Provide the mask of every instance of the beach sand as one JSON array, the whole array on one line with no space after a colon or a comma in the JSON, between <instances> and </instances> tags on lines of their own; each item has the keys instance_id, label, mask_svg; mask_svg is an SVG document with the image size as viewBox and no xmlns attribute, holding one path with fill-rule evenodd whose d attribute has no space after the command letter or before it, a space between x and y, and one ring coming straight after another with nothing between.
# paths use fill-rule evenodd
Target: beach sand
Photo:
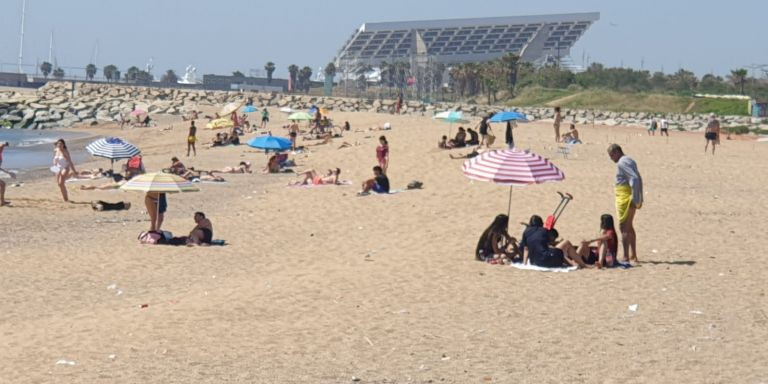
<instances>
[{"instance_id":1,"label":"beach sand","mask_svg":"<svg viewBox=\"0 0 768 384\"><path fill-rule=\"evenodd\" d=\"M497 214L506 213L509 188L464 178L460 161L447 157L470 150L438 150L435 143L450 127L426 117L332 112L337 124L349 119L353 130L391 122L393 131L351 133L296 157L297 169L339 167L353 185L306 188L287 187L294 175L225 175L227 184L200 184L201 192L170 195L164 229L183 236L193 227L192 213L203 210L214 224L214 237L227 240L226 247L141 246L135 237L149 226L141 193L112 191L70 192L75 204L63 204L52 176L6 190L13 207L0 210L0 383L350 383L357 378L362 383L673 383L768 383L768 301L766 293L764 184L768 179L768 145L751 141L724 141L715 157L703 154L704 134L671 132L671 138L648 137L641 128L579 126L585 144L575 146L568 160L557 155L550 122L521 124L514 133L517 146L550 158L567 174L564 182L514 188L509 232L518 237L530 214L549 215L559 201L556 191L571 192L575 198L557 223L562 237L576 242L597 235L601 213L613 213L614 164L606 154L607 144L616 141L636 160L645 182L645 204L636 217L640 265L628 270L583 270L566 273L533 272L476 262L473 253L478 237ZM171 156L179 156L188 167L218 168L249 159L259 171L268 157L246 146L198 150L197 158L184 158L187 123L162 117L159 127L121 130L111 124L83 130L96 135L118 135L140 146L149 170L167 167ZM412 179L424 182L424 189L383 196L356 197L361 181L370 178L379 134L389 137L391 155L390 178L393 188L404 188ZM87 203L96 199L133 202L130 211L95 213ZM271 132L284 135L285 116L272 109ZM108 161L97 159L78 168L108 167ZM208 142L215 132L200 129L200 141ZM503 126L496 125L497 142L503 141ZM354 146L336 149L344 141Z\"/></svg>"}]
</instances>

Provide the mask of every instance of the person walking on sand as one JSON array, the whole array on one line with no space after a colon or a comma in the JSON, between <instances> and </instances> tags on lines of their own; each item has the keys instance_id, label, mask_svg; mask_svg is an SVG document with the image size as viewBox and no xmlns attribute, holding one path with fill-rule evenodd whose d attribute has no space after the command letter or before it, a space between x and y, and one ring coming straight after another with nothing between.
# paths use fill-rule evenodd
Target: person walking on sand
<instances>
[{"instance_id":1,"label":"person walking on sand","mask_svg":"<svg viewBox=\"0 0 768 384\"><path fill-rule=\"evenodd\" d=\"M397 97L395 109L396 108L395 112L399 115L401 112L401 110L403 102L403 95L401 92Z\"/></svg>"},{"instance_id":2,"label":"person walking on sand","mask_svg":"<svg viewBox=\"0 0 768 384\"><path fill-rule=\"evenodd\" d=\"M607 151L609 156L617 165L617 169L615 185L615 203L618 217L620 224L620 230L622 234L623 258L622 260L626 262L630 261L637 262L636 239L636 234L633 224L633 220L637 209L641 209L643 202L643 183L635 161L624 154L622 148L617 144L611 144Z\"/></svg>"},{"instance_id":3,"label":"person walking on sand","mask_svg":"<svg viewBox=\"0 0 768 384\"><path fill-rule=\"evenodd\" d=\"M721 131L720 123L713 112L710 116L710 119L706 127L705 132L705 136L706 142L704 151L706 152L711 141L712 144L712 155L716 154L715 153L715 149L716 145L720 143L719 136L720 138L720 129Z\"/></svg>"},{"instance_id":4,"label":"person walking on sand","mask_svg":"<svg viewBox=\"0 0 768 384\"><path fill-rule=\"evenodd\" d=\"M16 176L15 173L9 171L2 168L3 158L3 153L5 149L5 148L9 147L9 143L7 142L2 142L4 143L0 143L0 171L7 173L14 180Z\"/></svg>"},{"instance_id":5,"label":"person walking on sand","mask_svg":"<svg viewBox=\"0 0 768 384\"><path fill-rule=\"evenodd\" d=\"M651 136L655 136L655 132L657 129L658 125L657 121L655 117L651 117L651 119L649 122L648 129L647 127L648 135Z\"/></svg>"},{"instance_id":6,"label":"person walking on sand","mask_svg":"<svg viewBox=\"0 0 768 384\"><path fill-rule=\"evenodd\" d=\"M553 125L555 133L555 142L559 142L561 137L560 134L560 127L562 120L561 109L560 105L555 107L555 112L554 121Z\"/></svg>"},{"instance_id":7,"label":"person walking on sand","mask_svg":"<svg viewBox=\"0 0 768 384\"><path fill-rule=\"evenodd\" d=\"M388 168L389 160L389 149L388 142L385 136L383 135L379 137L380 145L376 149L376 154L379 166L382 168L384 174L386 174Z\"/></svg>"},{"instance_id":8,"label":"person walking on sand","mask_svg":"<svg viewBox=\"0 0 768 384\"><path fill-rule=\"evenodd\" d=\"M56 176L56 181L60 189L64 201L68 203L68 192L65 183L72 175L77 174L75 167L65 142L63 139L59 139L55 144L53 163L51 170L55 172Z\"/></svg>"},{"instance_id":9,"label":"person walking on sand","mask_svg":"<svg viewBox=\"0 0 768 384\"><path fill-rule=\"evenodd\" d=\"M195 125L195 121L193 120L192 119L189 129L189 131L187 139L187 157L189 157L190 153L190 148L194 154L195 157L196 155L196 150L195 146L196 138L196 131L197 129Z\"/></svg>"},{"instance_id":10,"label":"person walking on sand","mask_svg":"<svg viewBox=\"0 0 768 384\"><path fill-rule=\"evenodd\" d=\"M261 115L261 124L260 126L262 130L266 129L267 124L269 121L269 113L267 108L266 107L262 110Z\"/></svg>"}]
</instances>

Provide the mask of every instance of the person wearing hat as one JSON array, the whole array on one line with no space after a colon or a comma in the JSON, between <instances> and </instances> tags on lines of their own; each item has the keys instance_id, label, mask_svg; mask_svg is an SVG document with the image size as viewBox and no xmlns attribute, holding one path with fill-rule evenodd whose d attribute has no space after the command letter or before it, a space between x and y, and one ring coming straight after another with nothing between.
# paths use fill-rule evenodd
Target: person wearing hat
<instances>
[{"instance_id":1,"label":"person wearing hat","mask_svg":"<svg viewBox=\"0 0 768 384\"><path fill-rule=\"evenodd\" d=\"M705 154L711 141L712 144L712 154L715 155L715 149L716 145L720 143L719 139L720 133L720 123L715 114L710 114L710 118L705 130L705 137L706 141L705 148Z\"/></svg>"}]
</instances>

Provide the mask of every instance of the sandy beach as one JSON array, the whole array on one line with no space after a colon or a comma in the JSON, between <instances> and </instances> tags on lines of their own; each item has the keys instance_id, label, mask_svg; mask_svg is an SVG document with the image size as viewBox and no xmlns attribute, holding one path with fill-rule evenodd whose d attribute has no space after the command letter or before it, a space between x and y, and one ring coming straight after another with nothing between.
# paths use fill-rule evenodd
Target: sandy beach
<instances>
[{"instance_id":1,"label":"sandy beach","mask_svg":"<svg viewBox=\"0 0 768 384\"><path fill-rule=\"evenodd\" d=\"M141 147L149 171L169 167L171 155L198 169L222 168L246 160L254 162L254 174L224 175L226 184L201 183L200 192L170 195L164 229L183 236L194 226L193 213L201 210L213 221L215 238L227 240L224 247L180 247L139 245L137 234L150 228L141 193L113 191L70 191L71 204L62 202L52 174L5 191L13 206L0 209L0 383L711 383L768 383L768 304L764 261L766 200L762 198L768 176L768 144L747 140L723 141L715 156L703 154L704 134L672 131L669 138L649 137L641 128L579 126L585 144L574 146L568 160L557 154L550 122L523 123L515 131L516 145L549 158L566 173L566 181L514 188L509 231L518 238L531 214L548 215L560 201L555 191L571 192L575 197L557 224L562 237L576 242L597 235L601 213L614 213L613 192L615 165L606 154L608 143L618 142L637 162L645 184L645 203L636 218L640 264L626 270L581 270L565 273L525 271L474 261L474 249L479 236L497 214L506 213L509 188L467 179L461 172L462 160L451 160L447 154L464 154L468 149L439 150L435 143L450 127L427 117L331 112L336 124L350 121L353 131L327 145L310 146L310 152L294 156L298 170L339 168L352 185L305 188L288 187L295 174L261 175L268 156L247 146L199 149L196 157L185 158L187 122L162 116L157 127L124 129L111 125L77 128L92 135L118 135ZM390 182L399 190L415 179L424 182L424 188L391 195L356 196L362 181L372 176L377 138L384 133L390 141ZM88 203L97 200L132 202L129 211L95 213ZM272 107L272 134L287 136L285 116ZM109 167L108 160L94 159L77 169ZM355 132L387 122L392 123L392 131ZM210 142L216 131L199 130L200 143ZM496 124L497 148L503 146L503 126ZM338 150L343 141L353 146Z\"/></svg>"}]
</instances>

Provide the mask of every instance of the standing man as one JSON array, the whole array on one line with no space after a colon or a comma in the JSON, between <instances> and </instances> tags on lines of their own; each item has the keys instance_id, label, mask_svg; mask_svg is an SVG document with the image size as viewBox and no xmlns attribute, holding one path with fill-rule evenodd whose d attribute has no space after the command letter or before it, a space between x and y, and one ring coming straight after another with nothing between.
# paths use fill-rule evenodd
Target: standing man
<instances>
[{"instance_id":1,"label":"standing man","mask_svg":"<svg viewBox=\"0 0 768 384\"><path fill-rule=\"evenodd\" d=\"M609 157L617 164L617 169L615 185L615 203L620 225L620 230L622 234L623 257L623 261L627 262L630 261L637 262L636 241L636 236L633 224L633 220L637 209L641 208L643 201L643 196L642 179L637 168L636 162L632 159L624 154L622 148L617 144L611 144L608 148Z\"/></svg>"},{"instance_id":2,"label":"standing man","mask_svg":"<svg viewBox=\"0 0 768 384\"><path fill-rule=\"evenodd\" d=\"M399 93L396 102L396 114L400 115L403 102L403 94L401 93Z\"/></svg>"},{"instance_id":3,"label":"standing man","mask_svg":"<svg viewBox=\"0 0 768 384\"><path fill-rule=\"evenodd\" d=\"M705 154L707 150L710 142L712 142L712 154L715 155L715 149L716 145L720 143L719 139L720 131L720 123L715 114L710 114L710 119L706 127L705 134L706 143L705 146Z\"/></svg>"},{"instance_id":4,"label":"standing man","mask_svg":"<svg viewBox=\"0 0 768 384\"><path fill-rule=\"evenodd\" d=\"M269 122L269 113L267 108L266 107L262 110L261 117L261 123L260 128L263 130L265 130L268 122Z\"/></svg>"},{"instance_id":5,"label":"standing man","mask_svg":"<svg viewBox=\"0 0 768 384\"><path fill-rule=\"evenodd\" d=\"M655 117L651 117L648 128L648 135L653 136L655 136L655 132L657 128L657 121Z\"/></svg>"},{"instance_id":6,"label":"standing man","mask_svg":"<svg viewBox=\"0 0 768 384\"><path fill-rule=\"evenodd\" d=\"M193 121L192 119L189 129L187 140L187 157L189 157L190 153L190 148L194 154L195 157L196 155L196 150L195 146L196 140L196 128L194 119Z\"/></svg>"},{"instance_id":7,"label":"standing man","mask_svg":"<svg viewBox=\"0 0 768 384\"><path fill-rule=\"evenodd\" d=\"M553 127L554 127L555 135L556 142L559 142L561 137L560 134L560 127L562 120L561 109L558 105L555 108L555 113Z\"/></svg>"},{"instance_id":8,"label":"standing man","mask_svg":"<svg viewBox=\"0 0 768 384\"><path fill-rule=\"evenodd\" d=\"M489 125L488 120L493 115L489 115L482 118L480 122L476 127L480 135L480 141L479 145L482 146L484 143L488 148L490 145L488 136L489 134Z\"/></svg>"},{"instance_id":9,"label":"standing man","mask_svg":"<svg viewBox=\"0 0 768 384\"><path fill-rule=\"evenodd\" d=\"M659 122L660 131L660 135L669 137L668 133L668 129L669 125L668 120L664 117L662 117Z\"/></svg>"}]
</instances>

